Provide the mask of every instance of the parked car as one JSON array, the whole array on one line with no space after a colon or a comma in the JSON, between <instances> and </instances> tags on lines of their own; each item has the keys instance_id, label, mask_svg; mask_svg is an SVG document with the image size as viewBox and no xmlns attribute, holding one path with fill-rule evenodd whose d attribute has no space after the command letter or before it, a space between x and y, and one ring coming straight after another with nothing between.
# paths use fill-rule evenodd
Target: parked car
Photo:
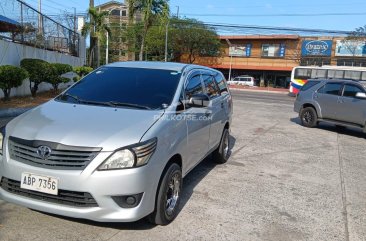
<instances>
[{"instance_id":1,"label":"parked car","mask_svg":"<svg viewBox=\"0 0 366 241\"><path fill-rule=\"evenodd\" d=\"M345 127L349 126L361 128L365 130L366 118L366 91L363 85L359 82L350 80L322 79L311 79L301 88L294 105L294 110L299 113L299 116L303 125L307 127L315 127L320 122L326 122Z\"/></svg>"},{"instance_id":2,"label":"parked car","mask_svg":"<svg viewBox=\"0 0 366 241\"><path fill-rule=\"evenodd\" d=\"M242 85L251 86L255 86L255 79L253 77L244 75L245 76L240 76L236 77L233 79L227 82L230 85Z\"/></svg>"},{"instance_id":3,"label":"parked car","mask_svg":"<svg viewBox=\"0 0 366 241\"><path fill-rule=\"evenodd\" d=\"M224 77L221 72L203 66L174 63L148 62L124 62L110 64L99 68L72 86L54 99L15 118L2 130L3 142L0 158L0 197L4 200L44 212L73 217L105 222L126 222L135 221L147 216L152 223L164 225L170 223L177 215L182 193L182 178L209 154L213 152L213 160L219 163L225 163L229 157L229 134L232 112L232 98L226 86Z\"/></svg>"}]
</instances>

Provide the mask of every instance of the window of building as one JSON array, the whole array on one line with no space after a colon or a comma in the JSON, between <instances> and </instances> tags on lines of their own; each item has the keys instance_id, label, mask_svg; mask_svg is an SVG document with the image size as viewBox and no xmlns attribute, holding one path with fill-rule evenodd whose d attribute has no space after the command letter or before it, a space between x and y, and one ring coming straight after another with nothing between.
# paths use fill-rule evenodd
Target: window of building
<instances>
[{"instance_id":1,"label":"window of building","mask_svg":"<svg viewBox=\"0 0 366 241\"><path fill-rule=\"evenodd\" d=\"M353 59L347 58L340 58L338 59L337 60L337 66L347 66L362 67L366 67L366 60L363 58L351 58Z\"/></svg>"},{"instance_id":2,"label":"window of building","mask_svg":"<svg viewBox=\"0 0 366 241\"><path fill-rule=\"evenodd\" d=\"M127 13L126 10L122 10L121 12L121 16L125 17L126 15L127 17Z\"/></svg>"},{"instance_id":3,"label":"window of building","mask_svg":"<svg viewBox=\"0 0 366 241\"><path fill-rule=\"evenodd\" d=\"M111 11L111 15L114 16L120 16L120 10L116 9L114 9Z\"/></svg>"},{"instance_id":4,"label":"window of building","mask_svg":"<svg viewBox=\"0 0 366 241\"><path fill-rule=\"evenodd\" d=\"M263 44L262 47L262 57L284 57L285 55L285 45L283 44Z\"/></svg>"}]
</instances>

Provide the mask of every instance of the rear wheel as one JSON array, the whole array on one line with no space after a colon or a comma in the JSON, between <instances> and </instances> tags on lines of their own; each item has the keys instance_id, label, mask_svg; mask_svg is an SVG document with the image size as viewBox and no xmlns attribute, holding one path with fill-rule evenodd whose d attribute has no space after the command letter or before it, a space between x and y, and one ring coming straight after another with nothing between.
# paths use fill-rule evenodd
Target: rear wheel
<instances>
[{"instance_id":1,"label":"rear wheel","mask_svg":"<svg viewBox=\"0 0 366 241\"><path fill-rule=\"evenodd\" d=\"M230 139L229 132L227 128L225 128L222 135L220 143L218 147L213 153L213 155L214 161L221 164L226 163L229 157Z\"/></svg>"},{"instance_id":2,"label":"rear wheel","mask_svg":"<svg viewBox=\"0 0 366 241\"><path fill-rule=\"evenodd\" d=\"M306 107L301 110L300 115L301 122L303 126L311 128L316 126L317 124L317 114L314 108L310 107Z\"/></svg>"},{"instance_id":3,"label":"rear wheel","mask_svg":"<svg viewBox=\"0 0 366 241\"><path fill-rule=\"evenodd\" d=\"M182 187L182 172L180 166L173 162L169 167L165 173L162 180L158 190L156 202L155 211L147 218L151 223L161 225L166 225L174 220L178 213L178 207L180 202L181 196L180 198Z\"/></svg>"}]
</instances>

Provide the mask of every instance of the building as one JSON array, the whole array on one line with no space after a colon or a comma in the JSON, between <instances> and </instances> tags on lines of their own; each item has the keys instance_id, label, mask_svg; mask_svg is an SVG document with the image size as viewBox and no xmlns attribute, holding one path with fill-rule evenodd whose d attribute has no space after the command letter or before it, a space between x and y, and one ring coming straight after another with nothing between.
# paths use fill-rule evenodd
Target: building
<instances>
[{"instance_id":1,"label":"building","mask_svg":"<svg viewBox=\"0 0 366 241\"><path fill-rule=\"evenodd\" d=\"M128 6L124 3L117 1L110 1L95 7L100 11L107 11L109 14L109 22L112 34L111 38L109 38L109 52L110 62L123 61L135 60L135 54L128 51L128 47L127 42L126 33L128 22ZM141 21L141 14L137 13L135 17L134 21ZM104 53L105 55L105 48Z\"/></svg>"},{"instance_id":2,"label":"building","mask_svg":"<svg viewBox=\"0 0 366 241\"><path fill-rule=\"evenodd\" d=\"M344 37L306 37L295 35L250 35L246 36L220 36L220 38L223 48L221 57L201 57L197 59L196 63L219 69L229 78L241 75L249 75L255 77L257 85L276 87L288 88L293 67L301 65L307 66L314 65L320 66L325 65L366 66L366 47L365 40L345 40Z\"/></svg>"}]
</instances>

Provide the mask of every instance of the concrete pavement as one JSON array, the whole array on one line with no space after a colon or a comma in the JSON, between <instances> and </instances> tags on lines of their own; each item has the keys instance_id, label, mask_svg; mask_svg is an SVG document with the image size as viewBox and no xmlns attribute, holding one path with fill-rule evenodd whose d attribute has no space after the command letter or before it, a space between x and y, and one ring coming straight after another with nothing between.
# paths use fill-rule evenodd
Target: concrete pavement
<instances>
[{"instance_id":1,"label":"concrete pavement","mask_svg":"<svg viewBox=\"0 0 366 241\"><path fill-rule=\"evenodd\" d=\"M184 189L180 214L172 224L164 227L150 225L143 221L127 224L97 223L89 221L72 219L45 214L0 201L0 240L33 240L65 240L69 241L84 240L244 240L252 241L267 240L289 241L294 240L308 240L357 241L366 240L366 188L365 135L359 131L347 129L341 131L330 125L322 125L318 128L309 129L301 126L296 114L292 110L293 98L282 95L233 91L235 112L233 120L231 142L233 146L230 160L224 165L216 165L208 158L191 172L184 180Z\"/></svg>"}]
</instances>

